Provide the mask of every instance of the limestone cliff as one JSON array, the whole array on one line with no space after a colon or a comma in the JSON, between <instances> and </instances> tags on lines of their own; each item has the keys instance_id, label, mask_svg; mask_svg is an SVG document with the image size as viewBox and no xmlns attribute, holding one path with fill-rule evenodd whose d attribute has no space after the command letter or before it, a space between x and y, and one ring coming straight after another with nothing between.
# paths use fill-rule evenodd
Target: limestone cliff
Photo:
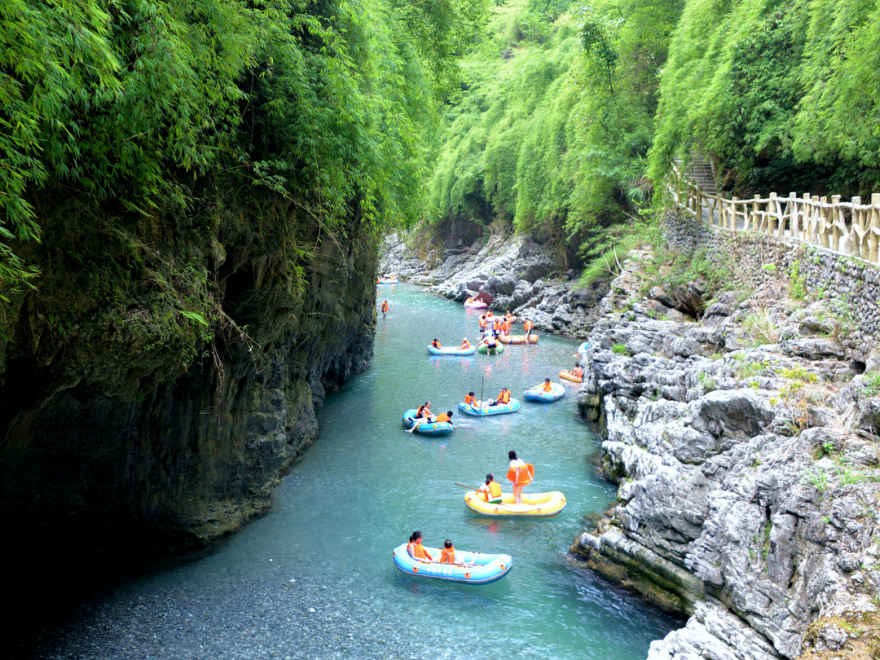
<instances>
[{"instance_id":1,"label":"limestone cliff","mask_svg":"<svg viewBox=\"0 0 880 660\"><path fill-rule=\"evenodd\" d=\"M575 337L587 337L594 321L598 302L607 291L607 281L596 282L586 287L578 287L579 263L575 255L569 255L564 242L550 237L487 231L484 235L481 226L471 223L464 226L460 223L441 227L431 236L425 227L410 237L396 234L386 237L382 250L380 272L394 274L412 283L429 286L428 291L459 302L479 293L486 293L493 297L492 309L503 312L510 310L519 317L531 319L539 330ZM474 227L482 231L475 235Z\"/></svg>"},{"instance_id":2,"label":"limestone cliff","mask_svg":"<svg viewBox=\"0 0 880 660\"><path fill-rule=\"evenodd\" d=\"M596 528L578 538L572 550L590 567L632 586L663 606L692 615L686 627L651 645L650 660L709 657L730 660L769 660L773 658L874 658L878 651L880 552L878 533L880 394L880 360L874 357L873 314L857 315L862 301L848 300L844 290L874 286L874 273L862 279L842 278L838 255L802 252L784 243L743 245L724 235L709 235L697 242L710 251L699 258L720 259L742 250L763 260L764 267L736 259L741 269L708 306L698 305L700 320L682 314L682 296L671 295L655 281L662 268L650 251L634 254L602 303L601 318L592 331L580 403L585 414L599 422L603 434L602 469L607 477L619 483L618 504ZM701 282L692 282L691 293L705 290ZM672 243L680 227L667 227Z\"/></svg>"}]
</instances>

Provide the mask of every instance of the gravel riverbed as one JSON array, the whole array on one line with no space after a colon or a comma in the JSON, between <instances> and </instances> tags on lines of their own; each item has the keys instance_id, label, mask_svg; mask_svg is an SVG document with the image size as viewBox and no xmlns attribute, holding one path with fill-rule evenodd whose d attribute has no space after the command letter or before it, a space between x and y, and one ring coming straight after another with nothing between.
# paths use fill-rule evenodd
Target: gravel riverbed
<instances>
[{"instance_id":1,"label":"gravel riverbed","mask_svg":"<svg viewBox=\"0 0 880 660\"><path fill-rule=\"evenodd\" d=\"M300 575L278 567L255 576L222 578L212 582L173 584L170 580L146 593L130 594L126 588L104 599L79 608L68 621L40 641L34 656L41 660L175 659L236 660L264 659L309 660L336 658L404 659L423 658L428 651L431 658L468 658L477 656L465 648L477 649L478 639L446 639L414 630L385 603L362 596L354 578L350 584L323 585L319 576Z\"/></svg>"}]
</instances>

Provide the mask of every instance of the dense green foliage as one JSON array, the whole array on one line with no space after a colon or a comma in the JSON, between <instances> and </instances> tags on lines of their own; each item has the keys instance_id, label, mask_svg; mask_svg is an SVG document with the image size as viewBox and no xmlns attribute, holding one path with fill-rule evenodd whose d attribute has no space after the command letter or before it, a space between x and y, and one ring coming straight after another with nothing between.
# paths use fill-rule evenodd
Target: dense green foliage
<instances>
[{"instance_id":1,"label":"dense green foliage","mask_svg":"<svg viewBox=\"0 0 880 660\"><path fill-rule=\"evenodd\" d=\"M598 222L607 223L621 220L625 212L634 213L651 195L645 177L647 152L651 144L657 92L657 74L665 59L666 47L682 3L675 0L599 2L588 8L571 1L509 0L496 6L486 36L463 61L468 86L458 97L451 99L446 115L448 127L431 183L434 220L460 216L514 223L517 229L546 228L575 233Z\"/></svg>"},{"instance_id":2,"label":"dense green foliage","mask_svg":"<svg viewBox=\"0 0 880 660\"><path fill-rule=\"evenodd\" d=\"M437 100L456 75L455 57L484 12L483 0L452 0L414 4L396 0L271 0L164 0L7 0L0 8L0 296L4 301L34 279L37 271L20 258L21 244L41 239L42 207L67 198L99 224L128 229L171 216L216 215L232 193L239 200L259 190L292 203L302 216L330 231L352 216L373 225L416 218L422 207L422 184L428 160L426 145L435 124Z\"/></svg>"},{"instance_id":3,"label":"dense green foliage","mask_svg":"<svg viewBox=\"0 0 880 660\"><path fill-rule=\"evenodd\" d=\"M875 95L880 86L880 4L874 0L788 0L776 3L759 0L735 0L728 2L689 0L675 33L662 79L662 98L655 146L651 160L652 175L657 178L664 176L674 155L686 158L693 151L704 152L715 160L726 186L740 192L795 191L812 193L831 191L845 195L876 190L880 182L880 105Z\"/></svg>"}]
</instances>

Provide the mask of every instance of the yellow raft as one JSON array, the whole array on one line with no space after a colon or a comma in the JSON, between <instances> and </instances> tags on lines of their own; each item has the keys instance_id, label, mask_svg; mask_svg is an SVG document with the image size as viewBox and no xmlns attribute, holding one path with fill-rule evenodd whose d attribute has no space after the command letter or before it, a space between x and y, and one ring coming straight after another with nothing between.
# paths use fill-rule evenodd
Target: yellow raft
<instances>
[{"instance_id":1,"label":"yellow raft","mask_svg":"<svg viewBox=\"0 0 880 660\"><path fill-rule=\"evenodd\" d=\"M559 372L560 378L574 382L579 383L583 383L583 377L577 377L572 371L564 370Z\"/></svg>"},{"instance_id":2,"label":"yellow raft","mask_svg":"<svg viewBox=\"0 0 880 660\"><path fill-rule=\"evenodd\" d=\"M473 511L482 515L500 517L515 516L538 517L551 517L557 515L565 508L566 500L564 494L558 491L543 493L523 494L523 504L514 504L514 497L512 493L502 493L502 503L498 504L487 503L478 497L476 491L470 491L464 495L466 505Z\"/></svg>"}]
</instances>

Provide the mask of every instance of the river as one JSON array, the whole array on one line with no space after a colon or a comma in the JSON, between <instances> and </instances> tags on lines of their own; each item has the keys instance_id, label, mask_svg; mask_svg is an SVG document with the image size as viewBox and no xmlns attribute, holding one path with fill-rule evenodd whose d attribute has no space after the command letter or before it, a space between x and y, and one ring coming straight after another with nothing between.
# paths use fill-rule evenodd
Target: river
<instances>
[{"instance_id":1,"label":"river","mask_svg":"<svg viewBox=\"0 0 880 660\"><path fill-rule=\"evenodd\" d=\"M576 416L576 385L566 384L567 397L551 405L524 402L518 413L485 419L460 418L456 405L469 390L493 396L505 385L520 399L523 390L573 365L574 341L542 336L539 346L511 346L500 356L431 358L425 348L434 336L447 346L477 335L477 313L403 285L381 287L379 301L390 300L389 318L378 320L373 366L328 398L319 415L322 435L278 486L272 511L204 554L107 593L82 608L42 646L41 657L102 658L317 658L330 657L509 658L642 660L651 641L682 625L634 596L569 563L566 549L589 524L583 518L605 510L614 499L615 487L598 479L593 464L598 448L595 436ZM502 581L478 587L413 579L394 568L390 552L418 528L430 547L450 537L458 549L512 554L514 568ZM510 448L537 467L532 491L562 490L568 507L553 519L496 520L479 517L464 506L463 489L452 482L478 485L488 471L504 476ZM460 428L440 440L402 432L401 412L431 399L434 412L451 409Z\"/></svg>"}]
</instances>

